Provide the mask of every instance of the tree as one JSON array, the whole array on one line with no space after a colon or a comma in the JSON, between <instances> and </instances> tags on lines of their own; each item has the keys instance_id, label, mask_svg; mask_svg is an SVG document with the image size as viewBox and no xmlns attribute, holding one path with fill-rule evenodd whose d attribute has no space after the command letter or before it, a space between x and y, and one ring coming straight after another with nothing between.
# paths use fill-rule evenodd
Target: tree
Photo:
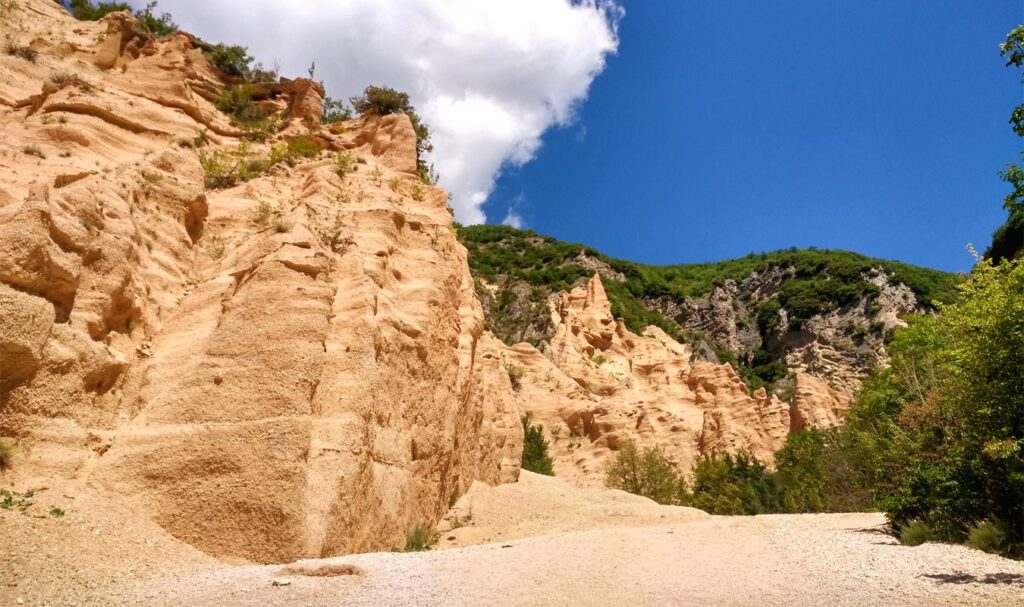
<instances>
[{"instance_id":1,"label":"tree","mask_svg":"<svg viewBox=\"0 0 1024 607\"><path fill-rule=\"evenodd\" d=\"M960 301L940 307L939 315L912 317L907 328L896 332L889 346L892 368L877 373L866 385L849 414L848 429L867 447L869 454L864 460L869 469L876 504L884 510L895 531L917 520L927 524L936 539L962 541L974 526L989 519L1007 527L1008 550L1024 550L1024 330L1024 260L1019 259L996 264L984 259L960 287Z\"/></svg>"},{"instance_id":2,"label":"tree","mask_svg":"<svg viewBox=\"0 0 1024 607\"><path fill-rule=\"evenodd\" d=\"M999 172L1000 178L1014 188L1004 199L1004 207L1009 213L1007 220L993 235L992 242L985 253L985 258L997 261L1018 257L1024 249L1024 169L1012 162L1008 162L1005 170ZM1000 46L1001 56L1007 59L1006 66L1019 68L1024 67L1024 26L1019 26L1008 34L1005 41ZM1016 135L1024 137L1024 102L1013 110L1009 121Z\"/></svg>"},{"instance_id":3,"label":"tree","mask_svg":"<svg viewBox=\"0 0 1024 607\"><path fill-rule=\"evenodd\" d=\"M660 447L648 447L640 451L634 441L630 440L622 445L615 457L609 464L606 471L605 483L608 487L622 490L649 498L660 504L678 504L685 502L686 488L684 479L677 473L673 464Z\"/></svg>"},{"instance_id":4,"label":"tree","mask_svg":"<svg viewBox=\"0 0 1024 607\"><path fill-rule=\"evenodd\" d=\"M548 443L544 437L542 429L539 425L531 425L531 415L525 413L521 418L524 434L524 444L521 465L522 469L544 475L554 476L553 463L548 451Z\"/></svg>"}]
</instances>

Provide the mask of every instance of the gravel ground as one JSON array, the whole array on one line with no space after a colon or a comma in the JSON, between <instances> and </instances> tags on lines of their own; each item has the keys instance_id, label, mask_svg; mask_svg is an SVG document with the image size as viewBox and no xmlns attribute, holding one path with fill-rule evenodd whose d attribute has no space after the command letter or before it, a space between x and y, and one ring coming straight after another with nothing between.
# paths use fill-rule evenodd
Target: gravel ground
<instances>
[{"instance_id":1,"label":"gravel ground","mask_svg":"<svg viewBox=\"0 0 1024 607\"><path fill-rule=\"evenodd\" d=\"M875 514L781 515L750 517L713 517L704 521L657 526L572 532L485 545L412 554L378 553L303 562L308 565L356 565L364 573L334 577L281 576L281 566L223 567L197 574L181 574L152 580L96 599L117 604L174 605L483 605L653 605L766 606L818 605L867 607L886 605L944 606L977 605L1007 606L1024 605L1024 564L954 545L928 544L915 548L903 547L881 532L882 516Z\"/></svg>"}]
</instances>

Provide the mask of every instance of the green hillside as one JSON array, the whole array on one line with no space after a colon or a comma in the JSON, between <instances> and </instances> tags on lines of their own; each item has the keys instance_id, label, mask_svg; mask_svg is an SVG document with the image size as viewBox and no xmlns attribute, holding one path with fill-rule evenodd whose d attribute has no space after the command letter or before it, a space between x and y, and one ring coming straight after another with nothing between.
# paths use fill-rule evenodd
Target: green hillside
<instances>
[{"instance_id":1,"label":"green hillside","mask_svg":"<svg viewBox=\"0 0 1024 607\"><path fill-rule=\"evenodd\" d=\"M594 273L574 260L581 252L604 263L626 278L621 282L606 280L605 285L616 316L622 318L632 331L640 331L646 324L653 324L680 338L684 338L680 326L644 303L659 298L700 298L729 279L740 281L754 272L774 267L793 268L793 277L784 283L776 301L799 322L877 293L877 287L864 279L862 274L874 268L882 268L893 281L903 283L912 289L920 302L928 307L951 298L957 278L952 274L839 250L791 249L748 255L742 258L707 263L655 266L612 258L584 245L564 242L526 230L518 230L505 225L458 226L459 238L469 251L469 263L474 276L500 286L520 281L533 288L532 298L541 300L552 292L566 290Z\"/></svg>"}]
</instances>

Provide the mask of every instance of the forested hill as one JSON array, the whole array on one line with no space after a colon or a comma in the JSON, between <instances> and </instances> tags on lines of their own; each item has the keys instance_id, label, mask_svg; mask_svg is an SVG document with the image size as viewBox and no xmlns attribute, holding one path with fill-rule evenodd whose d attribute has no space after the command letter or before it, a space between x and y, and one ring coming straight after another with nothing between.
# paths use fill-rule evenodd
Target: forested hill
<instances>
[{"instance_id":1,"label":"forested hill","mask_svg":"<svg viewBox=\"0 0 1024 607\"><path fill-rule=\"evenodd\" d=\"M542 347L549 330L548 300L557 292L569 290L599 271L616 315L638 334L647 325L655 325L694 348L702 358L734 363L751 386L784 387L791 370L806 370L841 388L852 388L872 368L885 359L884 336L905 313L925 310L951 298L958 277L944 272L838 250L788 249L717 262L653 266L609 257L592 248L501 225L458 226L459 238L469 251L469 263L492 331L507 343L526 341ZM807 346L814 341L826 354L808 357Z\"/></svg>"}]
</instances>

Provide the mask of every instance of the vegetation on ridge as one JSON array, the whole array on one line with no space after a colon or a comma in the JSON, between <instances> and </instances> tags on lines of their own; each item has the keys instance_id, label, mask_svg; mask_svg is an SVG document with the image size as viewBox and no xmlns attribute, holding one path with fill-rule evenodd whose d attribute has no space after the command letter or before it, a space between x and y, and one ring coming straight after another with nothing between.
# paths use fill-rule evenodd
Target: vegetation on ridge
<instances>
[{"instance_id":1,"label":"vegetation on ridge","mask_svg":"<svg viewBox=\"0 0 1024 607\"><path fill-rule=\"evenodd\" d=\"M871 301L880 290L866 278L876 271L884 272L891 281L908 285L922 304L931 307L952 297L956 277L946 273L844 251L789 249L712 263L655 266L614 259L584 245L568 243L530 231L495 225L457 226L458 236L469 252L469 263L473 276L494 286L477 288L488 316L489 329L508 344L527 340L537 346L545 337L551 320L546 302L556 293L583 284L594 272L595 264L604 267L606 276L621 277L602 280L615 317L621 318L629 329L640 334L647 325L655 325L679 341L712 348L719 361L732 363L752 389L766 387L769 391L789 373L781 356L762 348L741 357L697 333L691 332L662 311L681 304L687 299L701 299L728 280L741 281L753 273L776 268L785 271L777 294L762 302L753 313L764 344L777 329L781 308L786 310L790 329L796 329L809 318L863 301ZM875 330L865 326L852 328L851 332Z\"/></svg>"},{"instance_id":2,"label":"vegetation on ridge","mask_svg":"<svg viewBox=\"0 0 1024 607\"><path fill-rule=\"evenodd\" d=\"M77 19L92 21L98 20L110 13L121 11L127 11L133 14L142 26L151 33L159 37L165 36L178 31L178 27L169 14L161 13L158 17L155 12L157 1L150 2L142 9L133 11L128 3L118 2L102 2L94 3L89 0L71 0L70 5L71 14Z\"/></svg>"}]
</instances>

